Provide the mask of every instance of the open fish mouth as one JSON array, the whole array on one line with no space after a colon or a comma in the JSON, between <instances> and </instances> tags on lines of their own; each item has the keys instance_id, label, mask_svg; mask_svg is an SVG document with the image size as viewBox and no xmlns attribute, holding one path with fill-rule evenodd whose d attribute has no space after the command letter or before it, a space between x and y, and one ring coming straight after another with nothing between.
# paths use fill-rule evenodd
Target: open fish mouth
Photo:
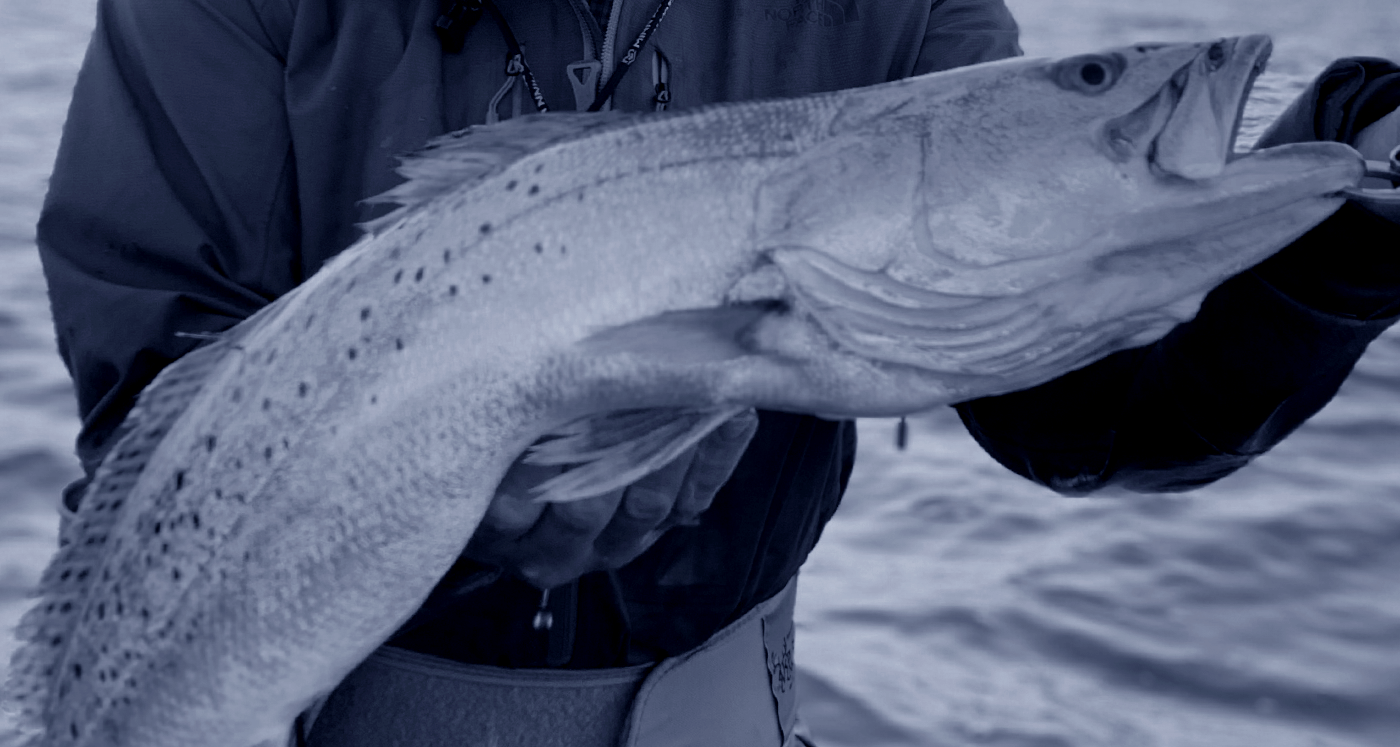
<instances>
[{"instance_id":1,"label":"open fish mouth","mask_svg":"<svg viewBox=\"0 0 1400 747\"><path fill-rule=\"evenodd\" d=\"M1272 42L1266 35L1254 35L1219 40L1206 46L1192 61L1178 70L1159 94L1157 120L1162 124L1148 152L1148 162L1156 175L1198 180L1218 176L1227 165L1248 155L1235 153L1235 149L1248 96L1272 52ZM1160 113L1163 108L1169 112L1163 121Z\"/></svg>"}]
</instances>

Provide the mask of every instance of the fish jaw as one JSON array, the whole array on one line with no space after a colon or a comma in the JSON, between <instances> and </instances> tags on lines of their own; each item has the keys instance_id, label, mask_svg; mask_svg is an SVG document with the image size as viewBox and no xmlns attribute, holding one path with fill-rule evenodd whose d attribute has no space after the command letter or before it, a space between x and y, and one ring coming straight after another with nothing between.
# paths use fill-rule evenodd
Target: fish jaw
<instances>
[{"instance_id":1,"label":"fish jaw","mask_svg":"<svg viewBox=\"0 0 1400 747\"><path fill-rule=\"evenodd\" d=\"M1153 142L1149 160L1163 173L1190 179L1207 179L1221 173L1230 157L1249 90L1263 69L1272 50L1272 43L1268 36L1256 35L1216 41L1208 46L1174 77L1161 96L1175 101L1169 117Z\"/></svg>"}]
</instances>

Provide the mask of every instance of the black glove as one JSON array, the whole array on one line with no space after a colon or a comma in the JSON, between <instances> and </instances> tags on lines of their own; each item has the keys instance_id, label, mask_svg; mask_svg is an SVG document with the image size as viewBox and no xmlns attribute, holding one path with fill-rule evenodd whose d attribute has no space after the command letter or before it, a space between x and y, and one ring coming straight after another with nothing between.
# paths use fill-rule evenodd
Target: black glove
<instances>
[{"instance_id":1,"label":"black glove","mask_svg":"<svg viewBox=\"0 0 1400 747\"><path fill-rule=\"evenodd\" d=\"M1336 214L1253 270L1261 279L1300 303L1328 314L1363 320L1385 318L1400 314L1400 226L1349 201ZM1400 65L1378 58L1345 58L1332 63L1259 139L1257 147L1269 147L1291 142L1326 140L1355 144L1362 131L1400 108Z\"/></svg>"}]
</instances>

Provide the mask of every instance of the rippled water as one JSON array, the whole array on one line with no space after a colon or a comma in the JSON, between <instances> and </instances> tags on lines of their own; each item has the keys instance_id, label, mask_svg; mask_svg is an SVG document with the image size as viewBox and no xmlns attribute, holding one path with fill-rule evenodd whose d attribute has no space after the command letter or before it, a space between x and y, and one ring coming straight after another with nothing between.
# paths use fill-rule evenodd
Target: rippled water
<instances>
[{"instance_id":1,"label":"rippled water","mask_svg":"<svg viewBox=\"0 0 1400 747\"><path fill-rule=\"evenodd\" d=\"M823 747L898 745L1028 747L1366 747L1400 744L1400 418L1400 335L1391 333L1375 343L1333 404L1276 450L1238 474L1191 495L1065 499L1008 474L974 445L949 410L914 420L909 451L895 452L888 422L862 422L862 450L850 494L803 573L798 644L804 711ZM77 472L69 448L76 429L71 393L54 349L32 229L73 79L91 26L92 0L0 0L0 412L0 632L11 627L54 542L57 491ZM1180 0L1169 5L1113 0L1007 0L1022 23L1027 53L1057 56L1143 40L1203 39L1234 33L1271 33L1277 44L1249 111L1253 133L1329 60L1346 54L1374 54L1400 60L1400 5L1394 0ZM14 644L0 634L0 671Z\"/></svg>"}]
</instances>

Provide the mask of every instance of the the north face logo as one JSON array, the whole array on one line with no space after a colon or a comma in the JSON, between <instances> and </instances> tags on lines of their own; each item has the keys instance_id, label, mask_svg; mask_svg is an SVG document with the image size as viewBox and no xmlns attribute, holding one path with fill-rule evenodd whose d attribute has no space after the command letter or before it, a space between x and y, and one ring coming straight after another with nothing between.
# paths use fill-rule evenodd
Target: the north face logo
<instances>
[{"instance_id":1,"label":"the north face logo","mask_svg":"<svg viewBox=\"0 0 1400 747\"><path fill-rule=\"evenodd\" d=\"M858 21L860 16L856 6L856 0L796 0L790 5L774 8L764 8L764 20L783 22L789 27L807 24L825 27L838 26Z\"/></svg>"}]
</instances>

